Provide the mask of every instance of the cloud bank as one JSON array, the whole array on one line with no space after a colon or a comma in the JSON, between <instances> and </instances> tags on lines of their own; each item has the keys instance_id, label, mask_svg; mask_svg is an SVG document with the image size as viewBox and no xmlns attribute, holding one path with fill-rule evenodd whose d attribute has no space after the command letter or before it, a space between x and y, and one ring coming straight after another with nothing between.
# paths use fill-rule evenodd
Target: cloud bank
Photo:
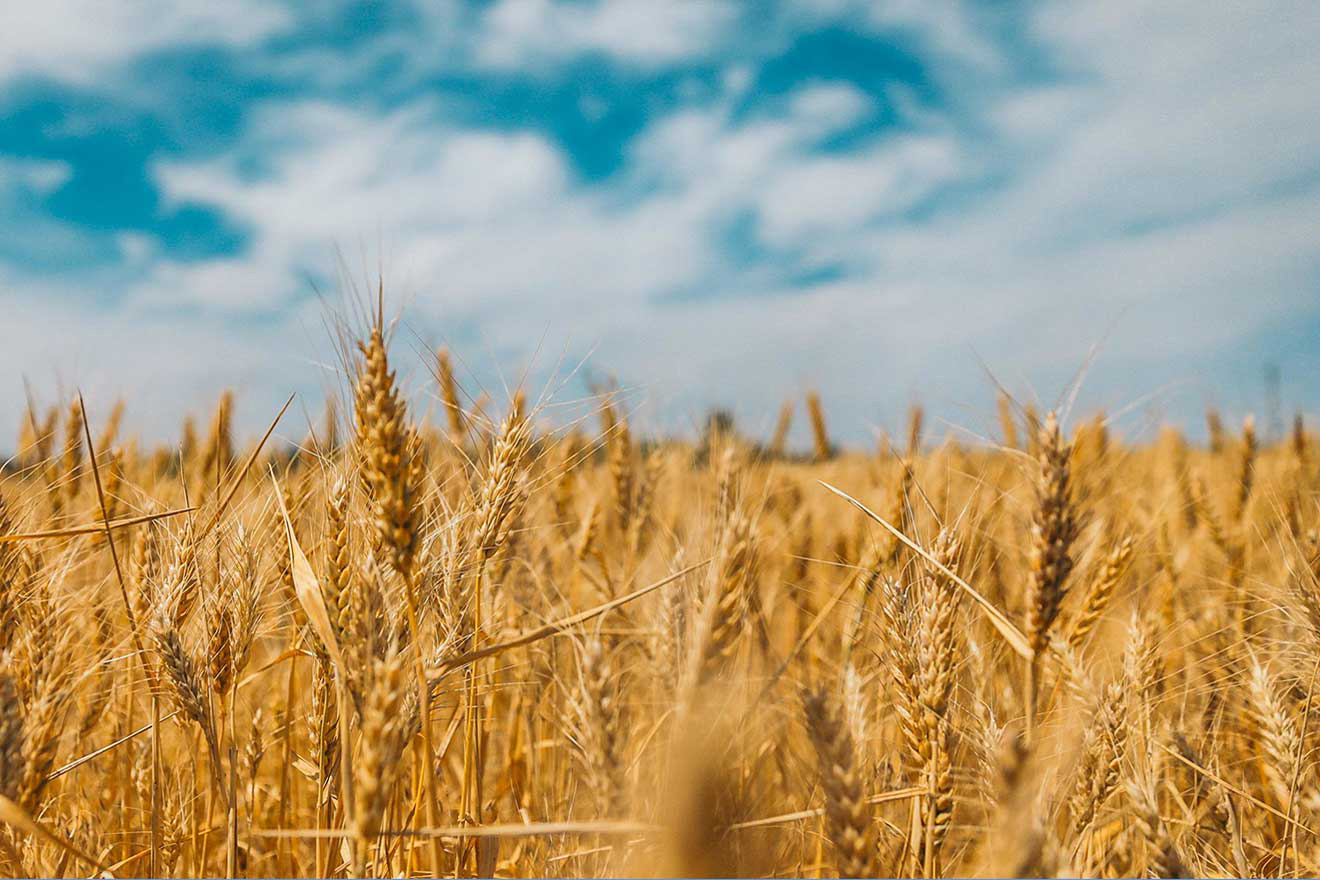
<instances>
[{"instance_id":1,"label":"cloud bank","mask_svg":"<svg viewBox=\"0 0 1320 880\"><path fill-rule=\"evenodd\" d=\"M0 247L0 295L13 305L0 431L16 431L25 375L41 397L79 385L106 403L121 393L152 432L169 433L196 398L237 386L244 424L254 429L295 389L313 410L323 389L341 382L322 323L348 278L361 290L380 269L407 322L396 337L404 357L443 341L462 354L468 384L503 399L503 381L545 381L579 362L638 391L639 417L658 429L688 429L711 404L733 407L750 430L764 430L783 397L818 386L840 437L863 443L919 398L943 422L982 433L993 423L990 372L1021 397L1053 403L1096 348L1081 399L1130 414L1134 432L1165 416L1189 421L1209 401L1238 412L1263 407L1262 370L1281 367L1287 405L1316 407L1320 199L1319 13L1310 3L1274 4L1268 16L1246 6L1140 2L1003 6L801 2L762 7L710 2L506 2L364 9L340 6L47 4L18 14L23 40L0 56L0 98L14 122L0 125L0 213L11 242Z\"/></svg>"}]
</instances>

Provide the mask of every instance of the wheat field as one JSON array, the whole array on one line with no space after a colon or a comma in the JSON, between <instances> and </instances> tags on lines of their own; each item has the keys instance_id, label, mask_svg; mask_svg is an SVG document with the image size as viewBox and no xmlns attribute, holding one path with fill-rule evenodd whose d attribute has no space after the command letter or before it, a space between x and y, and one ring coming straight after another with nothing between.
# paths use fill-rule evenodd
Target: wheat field
<instances>
[{"instance_id":1,"label":"wheat field","mask_svg":"<svg viewBox=\"0 0 1320 880\"><path fill-rule=\"evenodd\" d=\"M133 438L130 400L100 425L87 423L80 398L30 408L0 491L0 872L12 876L1056 876L1299 876L1320 873L1320 766L1310 744L1320 728L1320 562L1313 441L1301 424L1278 444L1260 444L1250 418L1237 430L1212 413L1204 447L1171 428L1135 444L1111 436L1103 415L1045 412L1001 398L999 436L983 441L927 438L914 408L905 441L870 451L834 448L819 397L783 409L772 437L748 437L716 419L697 444L649 436L632 422L626 397L601 393L592 420L557 425L532 393L474 403L445 352L406 359L379 312L344 349L344 400L295 447L291 420L239 443L226 394L203 429L154 448ZM437 405L423 418L401 390L398 371L419 375ZM802 455L784 449L793 418L807 420L815 446Z\"/></svg>"}]
</instances>

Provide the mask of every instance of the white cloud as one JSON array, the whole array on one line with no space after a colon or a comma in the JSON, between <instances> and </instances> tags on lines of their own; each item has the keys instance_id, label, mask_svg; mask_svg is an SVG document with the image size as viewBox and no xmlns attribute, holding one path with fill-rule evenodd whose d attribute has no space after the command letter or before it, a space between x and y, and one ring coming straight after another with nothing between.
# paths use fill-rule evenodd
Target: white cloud
<instances>
[{"instance_id":1,"label":"white cloud","mask_svg":"<svg viewBox=\"0 0 1320 880\"><path fill-rule=\"evenodd\" d=\"M1311 84L1320 81L1320 55L1311 50L1320 36L1320 7L1304 2L1278 4L1265 13L1248 5L1138 2L1129 0L1086 9L1062 4L1052 6L1040 19L1039 34L1053 45L1061 62L1078 65L1077 75L1091 80L1090 115L1067 133L1069 140L1046 174L1037 175L1042 198L1058 206L1052 223L1064 210L1084 212L1112 223L1152 221L1215 207L1220 203L1254 199L1262 192L1299 176L1320 174L1320 105L1313 100Z\"/></svg>"},{"instance_id":2,"label":"white cloud","mask_svg":"<svg viewBox=\"0 0 1320 880\"><path fill-rule=\"evenodd\" d=\"M241 256L186 263L163 261L134 295L141 300L162 302L192 299L219 309L266 309L305 292L304 269L331 269L335 247L368 240L407 265L427 250L423 268L443 269L449 260L462 260L470 245L484 237L506 241L505 226L523 217L543 217L544 211L567 197L566 174L560 154L543 139L529 134L502 135L471 131L446 132L430 120L432 108L418 107L381 117L320 103L268 107L254 122L252 148L269 167L259 179L247 179L232 156L200 164L162 163L157 174L169 202L196 201L212 205L253 231L254 248ZM489 274L479 288L458 296L478 296L492 287ZM494 257L488 271L497 272L501 261Z\"/></svg>"},{"instance_id":3,"label":"white cloud","mask_svg":"<svg viewBox=\"0 0 1320 880\"><path fill-rule=\"evenodd\" d=\"M650 67L705 55L718 45L736 18L736 6L724 0L671 0L657 3L650 0L595 0L585 3L566 3L553 0L501 0L487 11L478 35L477 59L485 65L498 68L520 68L558 61L585 53L597 52L625 62Z\"/></svg>"},{"instance_id":4,"label":"white cloud","mask_svg":"<svg viewBox=\"0 0 1320 880\"><path fill-rule=\"evenodd\" d=\"M962 155L959 145L947 135L902 136L866 150L839 156L808 157L792 164L770 180L756 198L763 233L770 242L783 246L817 242L818 237L850 233L880 217L895 217L938 190L941 185L967 175L970 159Z\"/></svg>"},{"instance_id":5,"label":"white cloud","mask_svg":"<svg viewBox=\"0 0 1320 880\"><path fill-rule=\"evenodd\" d=\"M70 177L72 172L69 163L59 160L28 159L0 156L0 191L23 189L42 195L46 195L62 186Z\"/></svg>"},{"instance_id":6,"label":"white cloud","mask_svg":"<svg viewBox=\"0 0 1320 880\"><path fill-rule=\"evenodd\" d=\"M40 3L16 3L8 5L2 22L6 37L0 41L0 81L19 75L45 75L83 84L95 83L107 68L150 50L187 45L241 45L258 41L288 24L288 15L276 5L255 0L233 0L217 4L196 0L46 0Z\"/></svg>"},{"instance_id":7,"label":"white cloud","mask_svg":"<svg viewBox=\"0 0 1320 880\"><path fill-rule=\"evenodd\" d=\"M804 121L813 121L827 131L844 128L860 119L870 107L871 100L856 87L846 83L823 83L802 90L793 96L789 110L791 116Z\"/></svg>"}]
</instances>

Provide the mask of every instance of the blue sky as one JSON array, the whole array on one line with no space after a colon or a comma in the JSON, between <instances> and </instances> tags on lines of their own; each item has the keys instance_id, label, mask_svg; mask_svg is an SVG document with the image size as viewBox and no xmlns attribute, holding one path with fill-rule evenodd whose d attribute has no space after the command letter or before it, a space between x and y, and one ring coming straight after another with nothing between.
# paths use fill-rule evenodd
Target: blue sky
<instances>
[{"instance_id":1,"label":"blue sky","mask_svg":"<svg viewBox=\"0 0 1320 880\"><path fill-rule=\"evenodd\" d=\"M0 432L15 432L26 380L41 401L80 386L103 410L117 395L153 437L173 431L189 407L204 410L224 386L238 390L240 421L247 429L265 422L288 393L298 390L308 411L341 382L324 319L344 290L362 288L380 271L405 322L395 337L419 395L426 394L421 351L444 342L457 351L468 388L504 399L503 383L527 374L536 388L582 364L632 390L638 420L662 431L687 427L711 404L735 407L746 428L764 431L780 400L816 386L821 390L837 434L856 443L896 427L911 400L923 400L937 430L990 431L995 418L990 374L1022 398L1051 405L1094 352L1079 401L1125 412L1129 432L1147 432L1162 418L1194 423L1206 404L1267 415L1263 374L1273 364L1281 374L1283 408L1320 406L1320 5L1117 1L1110 3L724 2L723 0L499 0L499 2L331 3L51 0L7 12L0 51L0 295L9 321L0 383ZM571 401L585 393L576 376L558 392Z\"/></svg>"}]
</instances>

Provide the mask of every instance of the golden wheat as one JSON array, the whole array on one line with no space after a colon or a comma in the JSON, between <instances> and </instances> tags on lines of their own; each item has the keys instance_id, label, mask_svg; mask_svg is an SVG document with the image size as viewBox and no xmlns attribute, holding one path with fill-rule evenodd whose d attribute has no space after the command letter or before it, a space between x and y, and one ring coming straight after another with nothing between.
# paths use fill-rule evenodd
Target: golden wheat
<instances>
[{"instance_id":1,"label":"golden wheat","mask_svg":"<svg viewBox=\"0 0 1320 880\"><path fill-rule=\"evenodd\" d=\"M379 302L345 364L352 413L327 405L325 426L295 449L272 439L244 443L235 431L240 397L222 394L203 441L188 418L180 441L153 448L132 434L132 399L90 425L78 399L23 413L16 455L0 477L0 867L3 875L532 876L687 873L805 875L1309 875L1320 872L1320 774L1310 742L1320 728L1320 477L1304 423L1277 440L1260 434L1249 417L1236 437L1213 410L1205 449L1168 427L1151 443L1120 437L1102 414L1082 421L991 398L1003 446L931 436L920 405L909 411L905 447L852 452L830 440L819 395L805 399L810 448L791 450L792 400L762 443L718 417L699 445L651 435L618 390L599 396L600 429L558 424L520 388L505 403L461 387L447 350L416 369L444 410L435 425L415 415Z\"/></svg>"}]
</instances>

